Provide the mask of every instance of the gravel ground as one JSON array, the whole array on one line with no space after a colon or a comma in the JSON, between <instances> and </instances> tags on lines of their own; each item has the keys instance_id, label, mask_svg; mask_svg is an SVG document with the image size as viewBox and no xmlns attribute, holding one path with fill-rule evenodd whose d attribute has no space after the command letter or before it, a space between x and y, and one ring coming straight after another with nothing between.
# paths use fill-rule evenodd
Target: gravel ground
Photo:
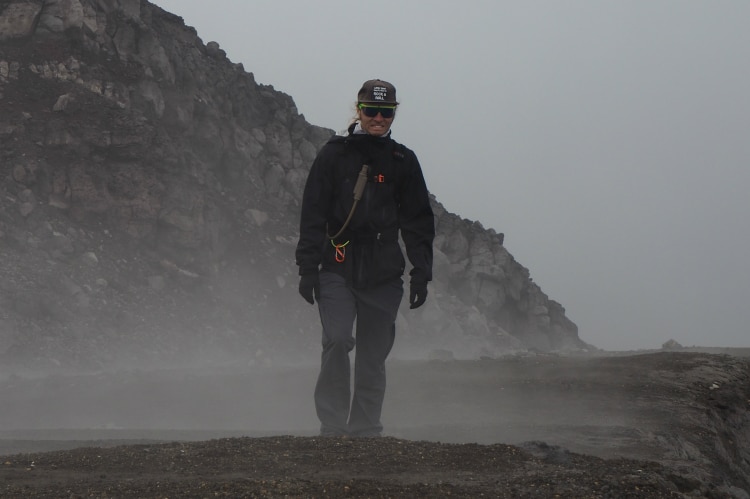
<instances>
[{"instance_id":1,"label":"gravel ground","mask_svg":"<svg viewBox=\"0 0 750 499\"><path fill-rule=\"evenodd\" d=\"M3 497L133 497L458 497L619 497L648 498L679 497L666 469L658 464L628 460L606 460L575 454L542 445L528 451L511 445L445 444L389 438L369 439L282 437L222 439L196 443L177 443L100 448L87 448L38 454L19 455L6 461L2 468Z\"/></svg>"},{"instance_id":2,"label":"gravel ground","mask_svg":"<svg viewBox=\"0 0 750 499\"><path fill-rule=\"evenodd\" d=\"M0 465L0 497L128 498L227 497L541 497L601 498L682 497L746 498L750 489L750 362L740 356L663 352L653 354L580 358L545 356L476 361L392 363L389 369L390 386L383 415L387 436L375 439L325 438L314 436L314 417L302 408L311 404L309 386L314 369L274 373L275 384L257 371L212 373L178 372L32 378L11 377L0 383L4 410L0 414ZM124 429L69 430L54 422L71 422L75 413L83 426L119 416ZM138 422L157 429L137 431L136 415L152 417ZM274 423L296 430L274 433ZM236 425L245 417L245 431ZM128 414L128 405L140 407ZM212 439L211 434L233 436Z\"/></svg>"}]
</instances>

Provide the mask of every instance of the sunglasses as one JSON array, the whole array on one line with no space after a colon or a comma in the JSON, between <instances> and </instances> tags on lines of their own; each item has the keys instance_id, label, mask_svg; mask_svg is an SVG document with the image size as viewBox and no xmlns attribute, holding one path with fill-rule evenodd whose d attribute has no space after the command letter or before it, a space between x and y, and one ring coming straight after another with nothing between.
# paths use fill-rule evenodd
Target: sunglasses
<instances>
[{"instance_id":1,"label":"sunglasses","mask_svg":"<svg viewBox=\"0 0 750 499\"><path fill-rule=\"evenodd\" d=\"M393 117L395 113L396 106L379 106L373 105L359 104L358 107L367 117L374 118L380 113L384 119L388 119Z\"/></svg>"}]
</instances>

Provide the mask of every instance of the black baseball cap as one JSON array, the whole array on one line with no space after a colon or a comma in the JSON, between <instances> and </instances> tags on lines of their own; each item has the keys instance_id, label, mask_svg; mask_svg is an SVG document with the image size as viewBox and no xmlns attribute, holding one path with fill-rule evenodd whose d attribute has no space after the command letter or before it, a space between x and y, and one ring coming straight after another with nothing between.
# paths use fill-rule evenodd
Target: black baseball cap
<instances>
[{"instance_id":1,"label":"black baseball cap","mask_svg":"<svg viewBox=\"0 0 750 499\"><path fill-rule=\"evenodd\" d=\"M381 104L398 105L396 98L396 89L391 83L378 79L365 81L358 93L358 102L368 104Z\"/></svg>"}]
</instances>

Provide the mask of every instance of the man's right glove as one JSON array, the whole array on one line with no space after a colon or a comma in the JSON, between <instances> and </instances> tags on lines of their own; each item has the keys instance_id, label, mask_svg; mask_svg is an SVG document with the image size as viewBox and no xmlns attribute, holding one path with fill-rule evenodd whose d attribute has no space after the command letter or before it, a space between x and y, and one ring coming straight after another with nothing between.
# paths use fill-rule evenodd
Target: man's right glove
<instances>
[{"instance_id":1,"label":"man's right glove","mask_svg":"<svg viewBox=\"0 0 750 499\"><path fill-rule=\"evenodd\" d=\"M316 269L315 271L301 276L299 286L299 293L308 303L313 304L320 298L320 284L318 271Z\"/></svg>"},{"instance_id":2,"label":"man's right glove","mask_svg":"<svg viewBox=\"0 0 750 499\"><path fill-rule=\"evenodd\" d=\"M410 294L409 299L410 305L410 309L415 309L419 307L425 303L428 294L427 289L427 282L425 281L412 279L410 283Z\"/></svg>"}]
</instances>

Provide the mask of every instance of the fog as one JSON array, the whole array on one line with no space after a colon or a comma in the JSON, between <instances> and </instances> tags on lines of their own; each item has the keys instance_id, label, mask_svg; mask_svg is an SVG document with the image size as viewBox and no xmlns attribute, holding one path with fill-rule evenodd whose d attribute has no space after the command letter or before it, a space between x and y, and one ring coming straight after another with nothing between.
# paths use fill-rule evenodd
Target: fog
<instances>
[{"instance_id":1,"label":"fog","mask_svg":"<svg viewBox=\"0 0 750 499\"><path fill-rule=\"evenodd\" d=\"M366 78L383 78L396 84L401 107L393 127L394 137L418 152L430 189L448 210L504 233L507 248L551 298L563 304L584 340L606 350L656 348L671 338L686 346L747 346L749 335L742 308L750 293L750 266L744 252L750 237L750 197L743 192L750 183L750 92L750 3L742 1L667 0L658 2L542 1L381 1L376 4L325 0L315 2L263 0L157 0L157 4L193 25L204 42L217 41L232 61L240 63L261 82L291 95L308 122L341 131L348 123L358 88Z\"/></svg>"},{"instance_id":2,"label":"fog","mask_svg":"<svg viewBox=\"0 0 750 499\"><path fill-rule=\"evenodd\" d=\"M278 435L317 436L319 429L312 398L317 374L317 366L279 369L267 367L196 368L188 366L184 368L138 370L134 369L83 375L50 375L42 377L18 377L0 382L4 409L0 414L0 455L63 449L85 446L109 446L160 441L190 441L242 436L259 437ZM446 442L516 443L540 440L606 456L617 446L622 428L634 415L622 409L621 381L598 374L584 374L587 368L577 360L542 362L531 357L525 360L456 362L389 361L388 372L389 385L382 417L387 437ZM615 384L603 400L598 400L597 386ZM597 443L599 432L608 432L610 443L604 446ZM587 380L595 375L602 379L594 384Z\"/></svg>"},{"instance_id":3,"label":"fog","mask_svg":"<svg viewBox=\"0 0 750 499\"><path fill-rule=\"evenodd\" d=\"M505 234L506 247L551 298L563 304L584 341L608 350L657 348L670 338L688 346L750 346L743 310L750 293L750 265L744 251L749 242L750 128L750 2L676 0L619 2L583 1L395 1L365 2L280 0L156 0L156 4L184 18L205 42L217 41L233 62L240 62L261 82L291 95L309 122L340 131L349 122L357 89L365 79L383 78L396 84L400 105L393 136L417 152L431 190L448 210ZM140 371L136 368L77 376L1 376L0 455L19 449L2 446L8 432L16 446L26 437L40 450L43 440L107 439L193 439L242 434L317 434L313 397L317 356L308 365L278 370L247 366L229 369ZM470 363L468 370L441 385L440 375L451 371L437 362L428 373L420 366L401 364L394 350L383 417L387 435L414 439L509 443L541 439L585 452L586 439L575 434L577 425L590 425L592 441L628 422L627 402L597 400L601 393L570 395L564 373L556 371L546 379L533 369L515 376L512 365L494 378ZM572 428L567 436L559 432L563 424ZM531 394L528 380L541 385Z\"/></svg>"}]
</instances>

